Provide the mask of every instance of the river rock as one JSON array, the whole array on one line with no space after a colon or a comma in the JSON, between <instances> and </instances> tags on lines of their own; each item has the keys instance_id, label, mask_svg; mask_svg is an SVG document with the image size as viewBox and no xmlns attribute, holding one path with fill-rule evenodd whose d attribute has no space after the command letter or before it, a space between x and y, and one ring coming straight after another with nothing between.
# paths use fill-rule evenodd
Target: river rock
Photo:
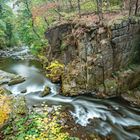
<instances>
[{"instance_id":1,"label":"river rock","mask_svg":"<svg viewBox=\"0 0 140 140\"><path fill-rule=\"evenodd\" d=\"M26 103L25 97L23 96L18 96L18 97L13 99L13 115L18 115L16 114L20 115L24 115L28 113L28 109Z\"/></svg>"},{"instance_id":2,"label":"river rock","mask_svg":"<svg viewBox=\"0 0 140 140\"><path fill-rule=\"evenodd\" d=\"M17 76L13 78L8 82L9 87L10 86L21 83L25 81L25 78L24 78L20 76Z\"/></svg>"},{"instance_id":3,"label":"river rock","mask_svg":"<svg viewBox=\"0 0 140 140\"><path fill-rule=\"evenodd\" d=\"M32 55L30 50L29 47L25 46L21 47L18 47L6 48L2 50L0 50L0 56L4 58L9 58L9 57L14 59L18 59L25 60L23 59L33 60L38 59L36 57Z\"/></svg>"},{"instance_id":4,"label":"river rock","mask_svg":"<svg viewBox=\"0 0 140 140\"><path fill-rule=\"evenodd\" d=\"M21 77L21 76L10 73L0 70L0 85L8 84L9 86L17 84L25 81L25 78Z\"/></svg>"},{"instance_id":5,"label":"river rock","mask_svg":"<svg viewBox=\"0 0 140 140\"><path fill-rule=\"evenodd\" d=\"M40 97L42 97L47 96L50 92L50 88L47 86L45 86L44 91L40 93Z\"/></svg>"},{"instance_id":6,"label":"river rock","mask_svg":"<svg viewBox=\"0 0 140 140\"><path fill-rule=\"evenodd\" d=\"M20 92L22 93L26 93L27 91L27 89L25 89Z\"/></svg>"},{"instance_id":7,"label":"river rock","mask_svg":"<svg viewBox=\"0 0 140 140\"><path fill-rule=\"evenodd\" d=\"M0 95L11 95L12 93L10 91L3 87L0 87Z\"/></svg>"},{"instance_id":8,"label":"river rock","mask_svg":"<svg viewBox=\"0 0 140 140\"><path fill-rule=\"evenodd\" d=\"M16 76L17 75L13 74L0 70L0 85L7 84L10 80Z\"/></svg>"}]
</instances>

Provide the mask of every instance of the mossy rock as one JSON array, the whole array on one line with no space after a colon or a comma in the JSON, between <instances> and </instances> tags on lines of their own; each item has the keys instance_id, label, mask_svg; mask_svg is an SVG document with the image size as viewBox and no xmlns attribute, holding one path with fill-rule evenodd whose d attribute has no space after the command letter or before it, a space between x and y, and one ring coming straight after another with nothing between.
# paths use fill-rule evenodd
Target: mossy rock
<instances>
[{"instance_id":1,"label":"mossy rock","mask_svg":"<svg viewBox=\"0 0 140 140\"><path fill-rule=\"evenodd\" d=\"M0 95L11 95L12 93L10 91L3 87L0 87Z\"/></svg>"},{"instance_id":2,"label":"mossy rock","mask_svg":"<svg viewBox=\"0 0 140 140\"><path fill-rule=\"evenodd\" d=\"M108 79L105 81L106 91L108 95L112 95L116 94L118 87L117 83L115 79Z\"/></svg>"},{"instance_id":3,"label":"mossy rock","mask_svg":"<svg viewBox=\"0 0 140 140\"><path fill-rule=\"evenodd\" d=\"M18 97L14 99L13 100L13 114L16 115L24 115L28 113L28 109L26 104L25 97L21 96Z\"/></svg>"},{"instance_id":4,"label":"mossy rock","mask_svg":"<svg viewBox=\"0 0 140 140\"><path fill-rule=\"evenodd\" d=\"M56 61L52 61L48 67L46 67L47 74L46 75L53 83L57 83L61 82L61 76L63 75L64 71L64 64L59 63L61 62Z\"/></svg>"},{"instance_id":5,"label":"mossy rock","mask_svg":"<svg viewBox=\"0 0 140 140\"><path fill-rule=\"evenodd\" d=\"M15 77L9 81L8 85L10 86L15 85L21 83L25 81L25 78L24 78L20 76L17 76Z\"/></svg>"},{"instance_id":6,"label":"mossy rock","mask_svg":"<svg viewBox=\"0 0 140 140\"><path fill-rule=\"evenodd\" d=\"M0 70L0 85L8 84L9 81L15 77L16 77L16 75L11 73L10 73Z\"/></svg>"},{"instance_id":7,"label":"mossy rock","mask_svg":"<svg viewBox=\"0 0 140 140\"><path fill-rule=\"evenodd\" d=\"M120 88L120 92L123 93L129 91L127 90L132 90L138 87L139 87L140 83L140 66L138 65L134 65L136 66L131 67L131 69L128 69L123 71L119 73L119 78Z\"/></svg>"},{"instance_id":8,"label":"mossy rock","mask_svg":"<svg viewBox=\"0 0 140 140\"><path fill-rule=\"evenodd\" d=\"M22 93L26 93L27 91L27 89L25 89L20 92Z\"/></svg>"},{"instance_id":9,"label":"mossy rock","mask_svg":"<svg viewBox=\"0 0 140 140\"><path fill-rule=\"evenodd\" d=\"M0 95L6 94L5 93L5 92L4 88L0 87Z\"/></svg>"},{"instance_id":10,"label":"mossy rock","mask_svg":"<svg viewBox=\"0 0 140 140\"><path fill-rule=\"evenodd\" d=\"M47 86L45 86L44 91L40 93L40 97L44 97L48 95L49 93L50 95L50 91L51 89Z\"/></svg>"}]
</instances>

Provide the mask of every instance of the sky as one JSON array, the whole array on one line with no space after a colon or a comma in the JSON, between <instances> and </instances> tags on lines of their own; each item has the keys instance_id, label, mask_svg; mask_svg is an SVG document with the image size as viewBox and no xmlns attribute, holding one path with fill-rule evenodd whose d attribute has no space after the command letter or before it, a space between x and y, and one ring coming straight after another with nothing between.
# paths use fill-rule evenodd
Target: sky
<instances>
[{"instance_id":1,"label":"sky","mask_svg":"<svg viewBox=\"0 0 140 140\"><path fill-rule=\"evenodd\" d=\"M7 2L7 5L11 7L12 8L14 13L17 14L17 11L19 7L17 6L19 5L15 5L13 4L17 1L16 0L12 0L12 1Z\"/></svg>"}]
</instances>

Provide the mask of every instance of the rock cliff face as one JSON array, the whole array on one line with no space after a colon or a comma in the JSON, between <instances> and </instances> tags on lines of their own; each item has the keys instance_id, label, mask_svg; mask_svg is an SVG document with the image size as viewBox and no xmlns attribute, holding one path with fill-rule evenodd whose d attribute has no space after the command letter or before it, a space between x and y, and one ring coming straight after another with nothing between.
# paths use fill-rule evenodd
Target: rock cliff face
<instances>
[{"instance_id":1,"label":"rock cliff face","mask_svg":"<svg viewBox=\"0 0 140 140\"><path fill-rule=\"evenodd\" d=\"M49 41L50 47L48 51L50 55L49 56L50 59L57 59L61 61L61 62L65 64L65 68L64 73L62 77L62 90L64 95L76 95L78 94L95 92L105 93L109 95L116 94L119 90L120 86L128 82L132 78L125 78L123 70L130 64L135 60L138 55L140 50L140 41L139 43L140 37L140 19L127 19L125 20L121 20L117 21L111 25L99 25L94 23L83 23L71 21L72 22L63 23L54 27L50 29L46 32L46 37ZM136 81L135 86L139 83L140 79ZM124 81L124 79L128 79L128 81Z\"/></svg>"}]
</instances>

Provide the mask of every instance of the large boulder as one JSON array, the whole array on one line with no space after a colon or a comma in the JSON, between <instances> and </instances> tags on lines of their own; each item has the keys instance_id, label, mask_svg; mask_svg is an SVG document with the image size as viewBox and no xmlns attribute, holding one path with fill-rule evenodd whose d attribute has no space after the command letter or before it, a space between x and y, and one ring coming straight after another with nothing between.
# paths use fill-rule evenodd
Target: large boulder
<instances>
[{"instance_id":1,"label":"large boulder","mask_svg":"<svg viewBox=\"0 0 140 140\"><path fill-rule=\"evenodd\" d=\"M140 18L134 18L128 19L119 19L112 22L106 23L106 25L91 24L88 27L86 23L76 22L78 23L71 22L71 26L70 30L66 30L63 32L63 28L68 29L70 23L62 25L51 28L46 32L46 36L49 41L51 48L51 57L58 60L64 64L64 72L62 75L62 91L64 95L76 95L86 93L90 93L95 91L99 91L108 92L110 96L114 95L115 91L118 91L117 85L119 82L117 78L113 79L116 72L121 70L127 67L132 63L136 56L139 56L139 52L140 26ZM136 85L137 81L140 78L136 78L137 80L132 81L132 85ZM65 43L66 49L60 50ZM57 34L57 37L53 38L53 34ZM62 30L62 33L61 31L58 33L59 30ZM134 74L132 77L136 77Z\"/></svg>"},{"instance_id":2,"label":"large boulder","mask_svg":"<svg viewBox=\"0 0 140 140\"><path fill-rule=\"evenodd\" d=\"M0 85L8 84L9 86L13 85L18 84L25 81L25 80L26 79L21 76L10 73L0 70Z\"/></svg>"},{"instance_id":3,"label":"large boulder","mask_svg":"<svg viewBox=\"0 0 140 140\"><path fill-rule=\"evenodd\" d=\"M26 106L26 101L24 96L18 96L18 97L13 99L12 102L13 100L13 111L12 109L13 114L11 115L23 115L27 114L29 110L28 109L27 104Z\"/></svg>"},{"instance_id":4,"label":"large boulder","mask_svg":"<svg viewBox=\"0 0 140 140\"><path fill-rule=\"evenodd\" d=\"M24 78L20 76L15 76L15 77L11 79L8 83L9 86L15 85L21 83L25 81L25 78Z\"/></svg>"}]
</instances>

